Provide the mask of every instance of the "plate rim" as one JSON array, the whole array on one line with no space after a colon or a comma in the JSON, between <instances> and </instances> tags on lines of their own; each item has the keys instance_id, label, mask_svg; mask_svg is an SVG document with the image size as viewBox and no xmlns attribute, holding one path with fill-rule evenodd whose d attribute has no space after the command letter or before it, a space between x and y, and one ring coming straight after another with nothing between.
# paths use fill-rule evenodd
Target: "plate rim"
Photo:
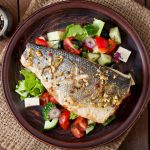
<instances>
[{"instance_id":1,"label":"plate rim","mask_svg":"<svg viewBox=\"0 0 150 150\"><path fill-rule=\"evenodd\" d=\"M8 104L9 108L19 124L29 133L37 139L47 144L49 144L58 147L71 148L75 147L76 148L84 148L95 147L103 145L111 142L115 139L119 137L132 126L133 126L135 122L139 117L143 111L144 107L145 108L148 101L148 97L150 92L150 65L149 67L150 61L148 57L148 54L143 43L135 29L130 25L128 21L115 11L110 8L107 7L98 3L84 0L77 0L75 1L67 1L59 2L52 4L51 4L40 9L35 12L21 23L13 35L11 39L8 44L4 59L3 58L2 71L2 83L3 89L7 104ZM37 17L42 11L46 11L46 9L55 8L65 7L65 5L69 6L70 8L74 7L78 5L78 8L88 6L89 10L95 7L94 11L96 9L103 9L100 11L109 12L106 14L112 13L114 16L113 20L114 19L118 23L117 19L122 22L120 24L125 23L128 28L128 32L132 32L134 34L132 38L137 41L135 43L138 48L138 49L142 49L142 56L140 52L139 51L141 59L143 58L141 57L145 58L145 63L144 67L142 62L142 68L144 73L148 68L147 73L148 74L146 78L147 80L144 79L143 82L145 81L145 84L147 84L147 88L143 86L142 90L146 92L147 90L147 93L143 94L141 94L140 99L145 99L143 103L142 100L139 100L134 109L123 125L119 128L120 130L115 131L111 136L112 138L102 143L91 141L93 142L85 142L80 144L78 143L73 144L69 145L69 142L64 142L58 140L54 140L54 139L49 137L52 141L52 143L47 142L50 140L46 140L46 135L45 135L41 137L42 133L32 127L29 126L23 118L20 113L19 113L15 110L13 105L11 101L11 95L8 95L7 90L7 82L5 78L5 73L6 75L7 70L5 67L8 61L6 60L8 59L10 50L13 51L10 47L12 43L14 38L22 28L22 27L34 18L38 18ZM132 116L136 117L132 120L130 119L134 118L130 116ZM26 123L26 127L22 124ZM137 111L139 113L136 115ZM59 141L59 145L57 142ZM40 137L39 135L40 132Z\"/></svg>"}]
</instances>

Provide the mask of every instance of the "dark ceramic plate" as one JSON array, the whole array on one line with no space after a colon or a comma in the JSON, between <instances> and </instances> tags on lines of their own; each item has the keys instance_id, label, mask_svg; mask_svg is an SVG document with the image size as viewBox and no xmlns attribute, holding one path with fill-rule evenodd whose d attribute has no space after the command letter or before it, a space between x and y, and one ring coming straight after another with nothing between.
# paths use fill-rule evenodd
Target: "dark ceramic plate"
<instances>
[{"instance_id":1,"label":"dark ceramic plate","mask_svg":"<svg viewBox=\"0 0 150 150\"><path fill-rule=\"evenodd\" d=\"M9 43L3 64L2 78L3 82L3 86L6 98L11 110L21 125L30 133L39 139L49 144L55 145L60 147L75 148L85 148L92 147L105 144L120 136L123 133L134 123L141 113L147 103L150 84L150 70L149 65L148 56L145 49L143 44L139 37L135 31L127 21L115 12L110 9L92 2L78 1L73 1L71 2L64 2L48 6L41 9L35 13L29 18L27 19L20 25ZM43 129L44 121L41 116L41 109L40 107L24 109L24 103L20 99L18 95L14 92L17 82L20 78L19 71L21 67L19 62L20 56L24 49L27 42L32 40L37 36L44 34L49 31L59 30L63 29L68 25L72 23L78 24L82 24L92 22L93 18L100 18L106 22L106 28L109 28L113 26L119 26L121 30L122 40L123 41L122 46L132 51L132 54L128 62L129 63L123 63L118 66L119 70L125 73L130 72L133 76L136 84L131 90L131 95L122 105L117 112L117 119L108 126L107 127L97 126L95 130L90 134L81 139L77 139L73 137L69 131L62 131L59 126L53 130L45 132Z\"/></svg>"}]
</instances>

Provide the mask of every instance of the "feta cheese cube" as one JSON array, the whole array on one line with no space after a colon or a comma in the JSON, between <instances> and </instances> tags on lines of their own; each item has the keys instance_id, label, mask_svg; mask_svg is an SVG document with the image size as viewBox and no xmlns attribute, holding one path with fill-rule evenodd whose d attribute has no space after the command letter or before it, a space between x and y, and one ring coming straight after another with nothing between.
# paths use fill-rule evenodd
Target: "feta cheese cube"
<instances>
[{"instance_id":1,"label":"feta cheese cube","mask_svg":"<svg viewBox=\"0 0 150 150\"><path fill-rule=\"evenodd\" d=\"M115 52L120 53L119 61L120 60L124 62L127 62L129 58L130 54L131 56L131 51L128 50L120 46L119 46L118 50Z\"/></svg>"},{"instance_id":2,"label":"feta cheese cube","mask_svg":"<svg viewBox=\"0 0 150 150\"><path fill-rule=\"evenodd\" d=\"M39 106L40 104L40 102L39 97L34 97L30 98L25 98L24 102L25 100L25 108L33 106Z\"/></svg>"}]
</instances>

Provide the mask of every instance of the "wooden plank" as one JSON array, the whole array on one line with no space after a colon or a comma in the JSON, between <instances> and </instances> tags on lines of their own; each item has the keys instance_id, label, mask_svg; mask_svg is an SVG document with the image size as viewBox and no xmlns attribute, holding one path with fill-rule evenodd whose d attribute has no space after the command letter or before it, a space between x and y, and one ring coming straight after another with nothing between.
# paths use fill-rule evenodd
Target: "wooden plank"
<instances>
[{"instance_id":1,"label":"wooden plank","mask_svg":"<svg viewBox=\"0 0 150 150\"><path fill-rule=\"evenodd\" d=\"M146 109L139 120L137 122L134 127L133 127L131 131L119 149L120 150L149 150L148 145L148 109Z\"/></svg>"},{"instance_id":2,"label":"wooden plank","mask_svg":"<svg viewBox=\"0 0 150 150\"><path fill-rule=\"evenodd\" d=\"M145 1L147 0L134 0L143 6L145 6Z\"/></svg>"},{"instance_id":3,"label":"wooden plank","mask_svg":"<svg viewBox=\"0 0 150 150\"><path fill-rule=\"evenodd\" d=\"M6 8L11 14L13 18L14 29L17 25L18 23L18 9L17 0L0 0L0 5ZM7 43L7 40L0 42L0 49L4 49L3 48L5 44L6 41ZM0 150L4 150L5 149L0 146Z\"/></svg>"},{"instance_id":4,"label":"wooden plank","mask_svg":"<svg viewBox=\"0 0 150 150\"><path fill-rule=\"evenodd\" d=\"M0 0L0 5L6 8L12 15L14 21L14 25L17 25L18 23L18 13L17 0Z\"/></svg>"},{"instance_id":5,"label":"wooden plank","mask_svg":"<svg viewBox=\"0 0 150 150\"><path fill-rule=\"evenodd\" d=\"M150 8L150 0L146 0L146 6L149 10Z\"/></svg>"},{"instance_id":6,"label":"wooden plank","mask_svg":"<svg viewBox=\"0 0 150 150\"><path fill-rule=\"evenodd\" d=\"M22 18L29 5L31 1L32 0L19 0L19 12L20 20Z\"/></svg>"}]
</instances>

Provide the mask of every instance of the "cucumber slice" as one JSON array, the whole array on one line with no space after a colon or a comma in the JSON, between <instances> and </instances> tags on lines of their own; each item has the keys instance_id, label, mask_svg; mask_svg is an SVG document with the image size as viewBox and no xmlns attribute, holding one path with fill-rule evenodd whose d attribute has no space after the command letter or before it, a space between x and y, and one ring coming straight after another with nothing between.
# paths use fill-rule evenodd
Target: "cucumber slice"
<instances>
[{"instance_id":1,"label":"cucumber slice","mask_svg":"<svg viewBox=\"0 0 150 150\"><path fill-rule=\"evenodd\" d=\"M99 20L95 18L94 17L93 26L95 26L100 29L98 31L96 34L96 35L100 36L102 31L105 24L106 23L101 20Z\"/></svg>"},{"instance_id":2,"label":"cucumber slice","mask_svg":"<svg viewBox=\"0 0 150 150\"><path fill-rule=\"evenodd\" d=\"M48 130L52 129L56 126L58 122L58 118L56 118L50 121L49 120L45 121L44 130Z\"/></svg>"},{"instance_id":3,"label":"cucumber slice","mask_svg":"<svg viewBox=\"0 0 150 150\"><path fill-rule=\"evenodd\" d=\"M91 120L88 120L88 125L95 125L95 122Z\"/></svg>"},{"instance_id":4,"label":"cucumber slice","mask_svg":"<svg viewBox=\"0 0 150 150\"><path fill-rule=\"evenodd\" d=\"M98 46L95 46L93 49L93 53L100 53Z\"/></svg>"},{"instance_id":5,"label":"cucumber slice","mask_svg":"<svg viewBox=\"0 0 150 150\"><path fill-rule=\"evenodd\" d=\"M89 134L93 129L94 131L95 126L92 125L90 126L86 129L86 135Z\"/></svg>"},{"instance_id":6,"label":"cucumber slice","mask_svg":"<svg viewBox=\"0 0 150 150\"><path fill-rule=\"evenodd\" d=\"M115 119L116 119L116 116L114 115L112 116L110 116L103 124L103 126L107 126L108 125Z\"/></svg>"},{"instance_id":7,"label":"cucumber slice","mask_svg":"<svg viewBox=\"0 0 150 150\"><path fill-rule=\"evenodd\" d=\"M120 32L118 27L113 27L115 28L111 28L109 34L110 38L116 42L117 44L121 44L121 37Z\"/></svg>"},{"instance_id":8,"label":"cucumber slice","mask_svg":"<svg viewBox=\"0 0 150 150\"><path fill-rule=\"evenodd\" d=\"M49 41L47 42L50 48L58 48L59 41Z\"/></svg>"},{"instance_id":9,"label":"cucumber slice","mask_svg":"<svg viewBox=\"0 0 150 150\"><path fill-rule=\"evenodd\" d=\"M112 57L109 55L105 54L101 54L101 56L98 60L98 63L102 66L104 66L110 64L112 61Z\"/></svg>"},{"instance_id":10,"label":"cucumber slice","mask_svg":"<svg viewBox=\"0 0 150 150\"><path fill-rule=\"evenodd\" d=\"M89 61L94 62L96 62L100 56L99 54L93 53L89 53L88 52L87 57L89 60Z\"/></svg>"},{"instance_id":11,"label":"cucumber slice","mask_svg":"<svg viewBox=\"0 0 150 150\"><path fill-rule=\"evenodd\" d=\"M47 33L48 42L49 41L59 41L63 40L64 34L64 32L62 31L53 31L55 32L51 32Z\"/></svg>"}]
</instances>

